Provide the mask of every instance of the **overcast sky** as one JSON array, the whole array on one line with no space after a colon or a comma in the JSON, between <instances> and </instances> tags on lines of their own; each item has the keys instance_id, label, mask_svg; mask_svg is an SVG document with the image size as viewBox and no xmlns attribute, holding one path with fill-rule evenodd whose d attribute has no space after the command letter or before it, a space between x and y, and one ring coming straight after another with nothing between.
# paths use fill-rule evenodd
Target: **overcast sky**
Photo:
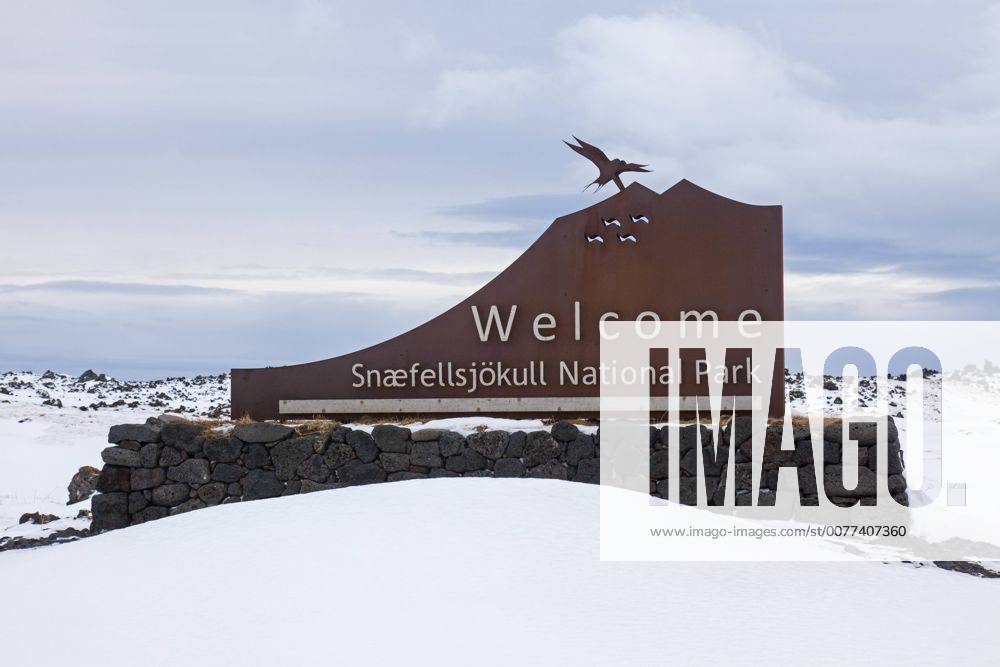
<instances>
[{"instance_id":1,"label":"overcast sky","mask_svg":"<svg viewBox=\"0 0 1000 667\"><path fill-rule=\"evenodd\" d=\"M151 376L308 361L334 356L406 330L462 299L510 263L556 217L597 201L579 190L593 178L592 168L560 143L572 133L656 170L642 181L661 192L682 177L743 202L784 205L788 319L1000 319L1000 5L985 2L462 2L5 2L0 19L0 368L96 369L127 376Z\"/></svg>"}]
</instances>

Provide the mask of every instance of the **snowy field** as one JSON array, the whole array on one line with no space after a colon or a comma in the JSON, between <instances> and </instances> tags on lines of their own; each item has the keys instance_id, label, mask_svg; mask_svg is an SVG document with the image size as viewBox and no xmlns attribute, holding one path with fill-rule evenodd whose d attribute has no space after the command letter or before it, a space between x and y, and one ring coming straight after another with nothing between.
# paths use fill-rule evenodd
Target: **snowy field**
<instances>
[{"instance_id":1,"label":"snowy field","mask_svg":"<svg viewBox=\"0 0 1000 667\"><path fill-rule=\"evenodd\" d=\"M211 419L228 416L230 384L228 375L210 375L129 382L89 371L78 377L57 373L8 372L0 373L0 538L22 535L40 535L71 526L81 528L89 525L87 520L74 520L79 510L89 508L89 501L66 507L67 483L82 465L101 467L100 451L107 446L107 430L114 424L142 421L167 411L191 418ZM969 436L999 442L1000 420L1000 372L969 369L951 378L949 386L954 388L948 397L962 414L963 423L970 423ZM436 420L423 424L407 424L414 428L421 426L452 429L467 434L483 427L530 431L549 428L543 421L470 417ZM35 511L58 516L65 519L42 526L17 524L21 514ZM891 408L901 408L905 400L904 384L897 380L885 380ZM825 398L827 414L838 414L841 378L830 378L830 387ZM796 392L802 388L801 375L788 377L788 391L795 411L804 404ZM858 387L862 402L871 400L876 383L862 379ZM901 427L901 438L905 447L905 420L896 420ZM371 429L371 425L352 424L353 428ZM596 426L580 426L583 431L596 431Z\"/></svg>"},{"instance_id":2,"label":"snowy field","mask_svg":"<svg viewBox=\"0 0 1000 667\"><path fill-rule=\"evenodd\" d=\"M875 563L603 563L598 560L598 487L541 480L447 479L384 484L211 508L64 545L0 554L0 585L6 601L1 612L5 664L100 664L105 665L292 664L302 662L441 664L803 664L986 664L1000 654L1000 584L930 567Z\"/></svg>"},{"instance_id":3,"label":"snowy field","mask_svg":"<svg viewBox=\"0 0 1000 667\"><path fill-rule=\"evenodd\" d=\"M904 661L911 664L984 664L1000 653L1000 582L904 563L603 563L598 560L598 487L544 480L446 479L393 483L215 507L63 545L0 553L4 664L77 664L84 650L87 664L286 664L299 661L455 663L584 664L642 663L839 664ZM87 502L66 507L66 484L81 464L99 466L109 427L184 406L187 416L208 417L228 400L228 377L132 383L17 373L0 376L0 537L89 524L72 518ZM1000 442L1000 375L975 371L948 385L971 437ZM468 433L480 426L529 429L546 428L541 421L468 418L430 423ZM67 518L44 526L16 525L21 512L48 512Z\"/></svg>"}]
</instances>

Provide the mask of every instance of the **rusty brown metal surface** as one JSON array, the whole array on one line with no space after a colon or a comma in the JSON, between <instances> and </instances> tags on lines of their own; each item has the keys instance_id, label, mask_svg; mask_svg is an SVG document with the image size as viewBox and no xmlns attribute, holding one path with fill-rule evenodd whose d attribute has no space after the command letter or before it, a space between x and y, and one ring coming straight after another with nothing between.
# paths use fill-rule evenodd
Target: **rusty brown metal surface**
<instances>
[{"instance_id":1,"label":"rusty brown metal surface","mask_svg":"<svg viewBox=\"0 0 1000 667\"><path fill-rule=\"evenodd\" d=\"M677 320L681 311L716 311L720 320L736 320L745 309L755 309L767 320L783 320L782 207L759 206L733 201L683 180L660 194L638 183L586 209L556 219L536 241L503 272L463 302L410 331L372 347L322 361L292 366L232 370L232 416L265 419L279 418L279 400L329 399L510 397L512 388L483 388L471 396L463 387L355 388L351 367L359 363L370 369L410 367L414 362L429 367L448 360L457 366L490 361L520 367L535 359L557 368L560 361L576 361L586 365L598 365L600 342L596 318L612 310L626 321L645 311L655 312L664 320ZM484 317L494 304L506 318L510 306L518 306L509 340L481 342L471 312L474 304ZM515 394L524 397L598 396L599 386L550 385L518 387ZM555 341L537 341L531 328L535 315L551 312L557 321ZM581 303L582 340L574 340L574 305ZM325 415L342 419L351 415ZM779 382L774 391L784 391Z\"/></svg>"}]
</instances>

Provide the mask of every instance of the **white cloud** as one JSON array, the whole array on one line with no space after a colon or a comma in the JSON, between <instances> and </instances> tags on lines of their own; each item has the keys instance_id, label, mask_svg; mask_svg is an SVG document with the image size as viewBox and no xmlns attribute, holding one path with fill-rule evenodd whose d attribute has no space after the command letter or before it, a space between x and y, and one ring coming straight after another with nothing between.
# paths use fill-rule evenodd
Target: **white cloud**
<instances>
[{"instance_id":1,"label":"white cloud","mask_svg":"<svg viewBox=\"0 0 1000 667\"><path fill-rule=\"evenodd\" d=\"M944 86L932 96L936 105L958 112L967 111L992 113L996 114L1000 99L1000 4L996 4L983 13L980 25L984 38L975 53L971 71Z\"/></svg>"},{"instance_id":2,"label":"white cloud","mask_svg":"<svg viewBox=\"0 0 1000 667\"><path fill-rule=\"evenodd\" d=\"M860 112L830 99L827 91L839 83L814 66L791 57L775 45L750 32L684 11L640 16L587 16L557 34L549 59L530 68L445 71L431 94L438 124L487 119L510 112L510 101L532 94L532 121L552 123L553 136L573 132L628 158L652 164L664 186L684 176L743 201L786 204L786 223L822 233L894 238L905 244L910 234L923 245L946 225L950 233L935 244L954 249L972 243L1000 253L1000 237L983 238L994 223L983 219L982 207L1000 205L1000 193L993 185L1000 177L1000 96L985 105L982 98L962 109L939 107L932 115L922 106L919 112L877 116ZM983 92L986 81L1000 80L1000 56L980 59L959 87ZM987 43L998 30L1000 10L991 12L980 36ZM955 105L969 98L950 92ZM962 207L981 207L978 216ZM512 72L506 80L496 72Z\"/></svg>"},{"instance_id":3,"label":"white cloud","mask_svg":"<svg viewBox=\"0 0 1000 667\"><path fill-rule=\"evenodd\" d=\"M937 298L957 289L998 288L997 283L984 280L915 276L893 267L878 267L870 271L854 272L804 274L792 272L785 272L785 313L787 318L800 320L819 319L927 320L968 317L970 313L967 307L943 311Z\"/></svg>"},{"instance_id":4,"label":"white cloud","mask_svg":"<svg viewBox=\"0 0 1000 667\"><path fill-rule=\"evenodd\" d=\"M502 69L502 65L443 71L430 96L434 124L487 122L518 115L519 104L529 108L532 123L548 123L551 135L575 133L622 157L651 164L656 173L643 180L664 187L684 176L729 196L749 202L785 204L785 227L854 248L864 238L876 247L883 238L898 247L928 253L976 250L986 257L1000 258L1000 235L996 235L996 212L1000 196L1000 68L1000 6L987 13L978 36L984 47L959 78L925 93L928 104L894 113L866 114L829 95L841 82L811 64L795 59L771 41L745 29L681 11L633 16L586 16L555 34L548 58L529 67ZM927 314L929 299L945 290L988 286L992 283L965 277L945 280L902 268L789 277L789 308L810 312L812 307L869 317ZM589 165L573 162L574 170L589 171Z\"/></svg>"},{"instance_id":5,"label":"white cloud","mask_svg":"<svg viewBox=\"0 0 1000 667\"><path fill-rule=\"evenodd\" d=\"M587 17L562 32L557 39L555 77L568 95L567 104L584 105L591 123L604 127L620 127L625 136L637 138L652 149L686 151L700 146L731 142L734 137L754 137L757 142L780 140L789 129L775 110L794 103L797 114L811 113L813 104L805 89L824 77L806 66L793 61L739 29L718 24L692 14L676 13L629 17Z\"/></svg>"},{"instance_id":6,"label":"white cloud","mask_svg":"<svg viewBox=\"0 0 1000 667\"><path fill-rule=\"evenodd\" d=\"M520 110L530 107L530 99L539 92L539 87L543 82L543 76L531 67L512 67L508 68L465 69L449 69L440 73L435 86L426 99L415 111L416 119L434 127L442 127L448 123L468 117L509 120L523 116Z\"/></svg>"},{"instance_id":7,"label":"white cloud","mask_svg":"<svg viewBox=\"0 0 1000 667\"><path fill-rule=\"evenodd\" d=\"M335 18L333 4L320 0L298 0L292 14L292 22L295 32L300 35L312 37L314 36L328 39L340 37L339 33L342 27Z\"/></svg>"}]
</instances>

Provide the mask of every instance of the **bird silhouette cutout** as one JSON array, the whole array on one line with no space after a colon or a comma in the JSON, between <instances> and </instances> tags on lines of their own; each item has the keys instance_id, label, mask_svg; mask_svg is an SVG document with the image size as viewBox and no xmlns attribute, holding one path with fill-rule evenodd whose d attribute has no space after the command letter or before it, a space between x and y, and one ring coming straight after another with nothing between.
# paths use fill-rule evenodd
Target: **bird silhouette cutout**
<instances>
[{"instance_id":1,"label":"bird silhouette cutout","mask_svg":"<svg viewBox=\"0 0 1000 667\"><path fill-rule=\"evenodd\" d=\"M566 145L595 164L599 170L598 177L584 188L585 192L591 185L598 184L595 192L609 182L614 181L621 191L625 189L619 175L624 172L640 172L649 173L647 166L633 163L628 163L620 159L609 159L601 149L573 136L578 145L574 145L565 141Z\"/></svg>"}]
</instances>

